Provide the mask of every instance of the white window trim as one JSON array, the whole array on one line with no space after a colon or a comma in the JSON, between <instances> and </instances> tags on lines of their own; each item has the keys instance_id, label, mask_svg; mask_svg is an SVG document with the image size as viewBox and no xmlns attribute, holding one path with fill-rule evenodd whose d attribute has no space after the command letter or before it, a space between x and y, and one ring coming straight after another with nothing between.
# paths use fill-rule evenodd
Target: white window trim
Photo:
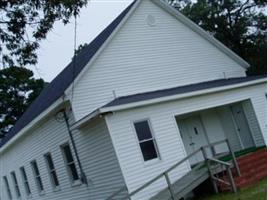
<instances>
[{"instance_id":1,"label":"white window trim","mask_svg":"<svg viewBox=\"0 0 267 200\"><path fill-rule=\"evenodd\" d=\"M21 192L18 181L17 176L15 172L16 171L13 171L10 173L14 188L14 189L16 196L17 199L21 199Z\"/></svg>"},{"instance_id":2,"label":"white window trim","mask_svg":"<svg viewBox=\"0 0 267 200\"><path fill-rule=\"evenodd\" d=\"M140 119L136 120L133 120L131 123L133 131L138 147L141 158L145 166L151 166L149 165L154 164L162 160L161 157L157 143L157 140L152 127L151 121L149 117ZM152 138L150 139L139 141L139 140L135 127L135 123L144 122L142 121L147 121L148 123L149 128L151 133ZM156 152L157 156L158 157L153 159L145 161L144 159L143 152L142 152L140 144L147 141L151 141L152 139Z\"/></svg>"},{"instance_id":3,"label":"white window trim","mask_svg":"<svg viewBox=\"0 0 267 200\"><path fill-rule=\"evenodd\" d=\"M66 142L61 145L60 146L61 152L63 156L64 161L66 170L72 187L74 187L82 185L82 183L80 179L80 175L76 164L74 156L73 157L72 147L69 142ZM64 147L68 145L70 148L73 160L72 162L68 163L64 150ZM73 164L74 164L78 175L78 180L74 180L72 175L72 171L71 173L70 169L69 165Z\"/></svg>"},{"instance_id":4,"label":"white window trim","mask_svg":"<svg viewBox=\"0 0 267 200\"><path fill-rule=\"evenodd\" d=\"M3 176L4 183L6 188L6 192L9 199L10 200L14 199L13 198L13 196L11 190L9 181L7 177L8 176Z\"/></svg>"},{"instance_id":5,"label":"white window trim","mask_svg":"<svg viewBox=\"0 0 267 200\"><path fill-rule=\"evenodd\" d=\"M55 166L55 164L53 160L52 154L49 152L45 154L44 153L44 157L47 169L49 176L50 182L54 192L62 190L61 189L59 179ZM50 156L54 166L54 169L52 170L50 169L49 164L47 158L48 154ZM55 182L53 177L53 173L55 173L56 176L59 184L57 187L55 184Z\"/></svg>"},{"instance_id":6,"label":"white window trim","mask_svg":"<svg viewBox=\"0 0 267 200\"><path fill-rule=\"evenodd\" d=\"M37 189L40 196L45 195L45 192L43 183L42 178L40 172L39 166L38 165L37 160L33 160L29 163L31 163L31 167L33 172L34 177ZM39 175L37 175L35 170L33 166L34 161L37 165L38 171L39 171ZM43 190L41 190L41 187L38 182L37 178L40 178L43 188Z\"/></svg>"},{"instance_id":7,"label":"white window trim","mask_svg":"<svg viewBox=\"0 0 267 200\"><path fill-rule=\"evenodd\" d=\"M32 198L31 188L29 182L25 167L23 165L21 168L20 166L20 171L22 179L24 185L25 193L26 194L28 198ZM27 188L29 187L29 192ZM24 173L26 174L23 174Z\"/></svg>"}]
</instances>

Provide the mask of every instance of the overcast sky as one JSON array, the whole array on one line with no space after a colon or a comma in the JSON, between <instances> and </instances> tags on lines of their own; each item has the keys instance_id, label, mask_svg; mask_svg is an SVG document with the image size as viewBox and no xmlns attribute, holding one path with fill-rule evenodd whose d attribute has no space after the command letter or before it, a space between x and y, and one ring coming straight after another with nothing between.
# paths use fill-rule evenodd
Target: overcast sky
<instances>
[{"instance_id":1,"label":"overcast sky","mask_svg":"<svg viewBox=\"0 0 267 200\"><path fill-rule=\"evenodd\" d=\"M72 21L71 23L65 26L61 23L56 23L52 32L49 33L47 39L41 43L41 47L38 54L39 58L39 62L36 67L29 67L36 72L37 68L36 78L40 76L47 81L51 81L70 61L73 55L74 31L74 22ZM133 1L131 0L91 0L88 4L86 8L82 9L82 10L78 19L78 25L77 36L78 44L89 43L93 39L114 19Z\"/></svg>"}]
</instances>

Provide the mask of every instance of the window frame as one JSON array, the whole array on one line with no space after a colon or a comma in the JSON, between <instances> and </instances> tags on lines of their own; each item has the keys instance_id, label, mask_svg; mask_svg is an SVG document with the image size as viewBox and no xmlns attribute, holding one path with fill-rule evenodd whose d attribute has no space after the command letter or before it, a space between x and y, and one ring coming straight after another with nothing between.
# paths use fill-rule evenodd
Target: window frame
<instances>
[{"instance_id":1,"label":"window frame","mask_svg":"<svg viewBox=\"0 0 267 200\"><path fill-rule=\"evenodd\" d=\"M20 199L21 197L21 191L19 186L17 177L15 171L13 171L10 173L14 188L14 189L17 199Z\"/></svg>"},{"instance_id":2,"label":"window frame","mask_svg":"<svg viewBox=\"0 0 267 200\"><path fill-rule=\"evenodd\" d=\"M75 159L73 155L72 147L69 142L66 142L61 145L60 146L61 151L63 156L63 158L69 179L72 186L77 186L82 184L80 177L80 175L78 169L76 165L76 163ZM68 163L66 155L64 149L64 147L68 146L69 146L72 158L73 161L69 163ZM70 164L71 166L72 164L76 167L75 168L78 178L79 179L75 180L74 179L72 172L70 168Z\"/></svg>"},{"instance_id":3,"label":"window frame","mask_svg":"<svg viewBox=\"0 0 267 200\"><path fill-rule=\"evenodd\" d=\"M4 176L2 177L6 188L6 193L7 195L9 200L12 200L13 198L10 186L9 181L7 176Z\"/></svg>"},{"instance_id":4,"label":"window frame","mask_svg":"<svg viewBox=\"0 0 267 200\"><path fill-rule=\"evenodd\" d=\"M39 167L37 161L38 160L33 160L30 162L32 170L36 185L39 195L44 195L45 191L44 189L44 185L42 179ZM35 162L37 169L39 173L39 175L37 175L35 169L33 165L34 165Z\"/></svg>"},{"instance_id":5,"label":"window frame","mask_svg":"<svg viewBox=\"0 0 267 200\"><path fill-rule=\"evenodd\" d=\"M31 189L29 183L28 177L24 166L23 166L19 168L21 175L24 187L27 197L31 197L32 194Z\"/></svg>"},{"instance_id":6,"label":"window frame","mask_svg":"<svg viewBox=\"0 0 267 200\"><path fill-rule=\"evenodd\" d=\"M154 163L156 161L160 161L161 159L160 153L159 150L157 143L157 140L153 130L150 118L142 118L144 119L133 120L131 124L132 124L133 132L134 130L136 140L139 147L138 148L141 155L142 159L145 164L152 163ZM138 135L135 126L136 123L145 122L145 120L148 124L148 126L151 133L151 138L149 139L144 140L140 141L138 137ZM149 141L153 141L153 142L157 157L149 160L145 160L142 149L140 144L143 143L147 142Z\"/></svg>"},{"instance_id":7,"label":"window frame","mask_svg":"<svg viewBox=\"0 0 267 200\"><path fill-rule=\"evenodd\" d=\"M60 184L56 168L55 169L55 164L51 153L49 152L45 154L44 153L45 164L46 162L47 169L49 176L50 181L51 183L52 188L53 186L54 191L56 191L60 190ZM51 169L50 166L48 159L48 156L50 156L54 169ZM56 180L54 180L54 178L53 174L54 174L57 180L58 184L57 186L56 184Z\"/></svg>"}]
</instances>

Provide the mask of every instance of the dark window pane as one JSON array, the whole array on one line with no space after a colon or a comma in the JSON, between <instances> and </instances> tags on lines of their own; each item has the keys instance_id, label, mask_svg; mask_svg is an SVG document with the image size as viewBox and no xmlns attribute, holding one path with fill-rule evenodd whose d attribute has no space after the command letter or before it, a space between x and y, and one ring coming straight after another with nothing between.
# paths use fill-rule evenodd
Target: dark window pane
<instances>
[{"instance_id":1,"label":"dark window pane","mask_svg":"<svg viewBox=\"0 0 267 200\"><path fill-rule=\"evenodd\" d=\"M48 154L44 157L46 157L48 165L50 170L53 170L54 168L54 164L52 158L50 154Z\"/></svg>"},{"instance_id":2,"label":"dark window pane","mask_svg":"<svg viewBox=\"0 0 267 200\"><path fill-rule=\"evenodd\" d=\"M9 184L7 177L3 177L7 192L9 200L10 199L12 199L12 196Z\"/></svg>"},{"instance_id":3,"label":"dark window pane","mask_svg":"<svg viewBox=\"0 0 267 200\"><path fill-rule=\"evenodd\" d=\"M43 191L44 190L42 182L40 175L40 174L37 163L38 162L34 161L32 163L32 168L33 166L34 173L36 180L37 186L39 190L39 191Z\"/></svg>"},{"instance_id":4,"label":"dark window pane","mask_svg":"<svg viewBox=\"0 0 267 200\"><path fill-rule=\"evenodd\" d=\"M54 170L51 174L51 175L53 179L54 184L55 186L59 186L59 183L56 172Z\"/></svg>"},{"instance_id":5,"label":"dark window pane","mask_svg":"<svg viewBox=\"0 0 267 200\"><path fill-rule=\"evenodd\" d=\"M20 168L23 180L25 188L27 195L30 195L31 193L31 191L29 185L28 180L25 169L26 168L22 167Z\"/></svg>"},{"instance_id":6,"label":"dark window pane","mask_svg":"<svg viewBox=\"0 0 267 200\"><path fill-rule=\"evenodd\" d=\"M28 196L29 194L30 196L31 192L30 187L28 182L25 182L25 188Z\"/></svg>"},{"instance_id":7,"label":"dark window pane","mask_svg":"<svg viewBox=\"0 0 267 200\"><path fill-rule=\"evenodd\" d=\"M151 139L152 137L151 131L149 127L148 121L141 121L143 122L138 122L134 124L135 128L139 141L145 140L147 139Z\"/></svg>"},{"instance_id":8,"label":"dark window pane","mask_svg":"<svg viewBox=\"0 0 267 200\"><path fill-rule=\"evenodd\" d=\"M73 158L70 147L69 145L65 145L63 148L64 152L67 162L68 163L69 163L73 162Z\"/></svg>"},{"instance_id":9,"label":"dark window pane","mask_svg":"<svg viewBox=\"0 0 267 200\"><path fill-rule=\"evenodd\" d=\"M13 179L15 189L17 197L19 198L21 195L20 190L18 184L17 178L15 172L12 172L11 175Z\"/></svg>"},{"instance_id":10,"label":"dark window pane","mask_svg":"<svg viewBox=\"0 0 267 200\"><path fill-rule=\"evenodd\" d=\"M76 168L75 164L73 163L74 164L70 164L69 167L72 177L74 181L79 179L79 178Z\"/></svg>"},{"instance_id":11,"label":"dark window pane","mask_svg":"<svg viewBox=\"0 0 267 200\"><path fill-rule=\"evenodd\" d=\"M32 162L32 165L36 176L39 176L40 175L38 167L36 162L34 162L36 161Z\"/></svg>"},{"instance_id":12,"label":"dark window pane","mask_svg":"<svg viewBox=\"0 0 267 200\"><path fill-rule=\"evenodd\" d=\"M153 159L158 157L157 154L155 146L153 140L149 141L148 141L141 143L140 144L141 150L145 161Z\"/></svg>"},{"instance_id":13,"label":"dark window pane","mask_svg":"<svg viewBox=\"0 0 267 200\"><path fill-rule=\"evenodd\" d=\"M37 177L38 186L40 191L43 191L44 190L42 182L41 177Z\"/></svg>"}]
</instances>

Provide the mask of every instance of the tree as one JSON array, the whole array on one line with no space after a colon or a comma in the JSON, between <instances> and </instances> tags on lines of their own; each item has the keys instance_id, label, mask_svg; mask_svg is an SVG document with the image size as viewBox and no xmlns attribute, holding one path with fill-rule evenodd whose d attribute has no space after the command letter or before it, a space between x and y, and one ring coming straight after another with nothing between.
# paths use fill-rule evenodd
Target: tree
<instances>
[{"instance_id":1,"label":"tree","mask_svg":"<svg viewBox=\"0 0 267 200\"><path fill-rule=\"evenodd\" d=\"M250 63L251 67L248 72L249 75L262 74L267 74L267 0L216 0L218 1L210 0L198 0L197 2L188 0L167 0L170 4L187 16L193 21L199 25L239 55Z\"/></svg>"},{"instance_id":2,"label":"tree","mask_svg":"<svg viewBox=\"0 0 267 200\"><path fill-rule=\"evenodd\" d=\"M5 69L0 70L0 97L1 101L0 102L0 138L4 136L11 129L15 123L24 112L26 109L35 99L40 93L45 86L45 82L41 79L35 79L31 70L21 67L10 67Z\"/></svg>"},{"instance_id":3,"label":"tree","mask_svg":"<svg viewBox=\"0 0 267 200\"><path fill-rule=\"evenodd\" d=\"M60 20L65 24L67 24L72 16L77 15L82 7L85 6L88 0L29 0L25 1L19 0L2 0L0 3L0 62L2 62L3 66L25 66L28 64L37 64L37 56L36 52L39 47L40 41L46 38L48 32L52 29L55 22Z\"/></svg>"}]
</instances>

